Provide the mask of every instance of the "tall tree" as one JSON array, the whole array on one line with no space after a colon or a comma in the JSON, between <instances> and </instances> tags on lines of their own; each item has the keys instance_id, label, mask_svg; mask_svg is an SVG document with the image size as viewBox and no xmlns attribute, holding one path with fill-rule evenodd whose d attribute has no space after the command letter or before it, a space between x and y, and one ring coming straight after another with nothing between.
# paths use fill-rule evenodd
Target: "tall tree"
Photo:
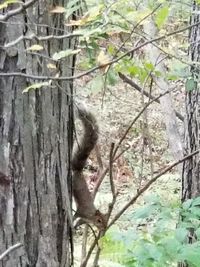
<instances>
[{"instance_id":1,"label":"tall tree","mask_svg":"<svg viewBox=\"0 0 200 267\"><path fill-rule=\"evenodd\" d=\"M200 59L199 55L199 45L200 29L199 25L190 29L190 46L189 53L190 57L193 62L193 66L191 68L191 77L189 81L191 85L191 90L186 90L186 112L185 135L185 141L186 151L188 154L200 149L200 129L199 125L200 119L200 93L198 87L199 71L197 67L199 63ZM197 154L188 160L184 163L183 176L182 199L184 201L188 199L194 198L200 195L200 186L199 188L200 180L200 174L199 170L200 166L199 154ZM192 26L192 24L197 23L200 19L199 13L200 7L194 0L193 6L193 10L190 22Z\"/></svg>"},{"instance_id":2,"label":"tall tree","mask_svg":"<svg viewBox=\"0 0 200 267\"><path fill-rule=\"evenodd\" d=\"M12 245L19 242L23 245L2 260L2 266L70 266L71 198L71 179L69 162L71 153L72 139L72 95L73 85L71 81L58 82L46 79L37 79L32 76L72 76L74 68L74 57L70 56L59 64L52 61L52 55L61 50L74 49L76 43L74 38L64 39L63 35L70 34L71 28L64 28L64 14L59 6L66 6L69 1L59 0L55 1L35 0L29 0L8 5L0 15L0 119L0 246L0 254ZM30 89L24 94L22 90L37 83L38 89ZM8 73L21 73L21 76L17 75L8 75ZM8 76L3 77L3 73Z\"/></svg>"},{"instance_id":3,"label":"tall tree","mask_svg":"<svg viewBox=\"0 0 200 267\"><path fill-rule=\"evenodd\" d=\"M196 151L200 149L200 92L198 87L199 73L199 69L198 67L200 59L199 47L200 29L199 24L198 26L191 28L189 38L190 44L189 51L189 55L193 65L191 68L191 77L188 81L188 87L186 91L186 110L185 133L185 145L186 153L189 154ZM192 199L196 197L200 196L200 156L198 152L196 155L190 158L184 162L183 170L182 187L182 200L183 202L188 199ZM200 12L200 6L194 0L193 5L193 11L190 20L190 24L192 25L198 22L200 19L199 10ZM184 262L179 264L179 267L184 267L189 266L188 263ZM191 231L190 236L192 237L189 241L191 244L195 239Z\"/></svg>"}]
</instances>

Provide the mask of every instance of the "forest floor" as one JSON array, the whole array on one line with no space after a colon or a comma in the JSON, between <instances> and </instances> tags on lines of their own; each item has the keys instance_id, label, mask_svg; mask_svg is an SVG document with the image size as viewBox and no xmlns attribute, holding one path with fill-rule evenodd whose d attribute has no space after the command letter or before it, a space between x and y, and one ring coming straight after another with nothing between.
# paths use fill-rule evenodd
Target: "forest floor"
<instances>
[{"instance_id":1,"label":"forest floor","mask_svg":"<svg viewBox=\"0 0 200 267\"><path fill-rule=\"evenodd\" d=\"M117 200L114 207L113 216L125 205L146 182L174 161L168 146L168 142L165 129L165 125L159 104L153 103L132 127L126 139L122 142L121 151L125 148L130 147L113 165L113 173L114 181L118 194ZM109 156L112 142L116 145L134 118L142 108L142 98L140 93L128 85L120 81L116 86L106 88L105 92L92 92L90 86L90 81L82 79L76 82L76 94L78 99L86 103L90 110L95 114L98 121L100 130L99 143L99 149L104 167L109 163ZM130 225L135 223L130 220L130 216L138 206L142 206L145 202L144 196L151 194L157 194L166 201L179 200L180 198L181 179L177 169L173 169L161 177L140 197L136 203L132 206L120 217L116 223L120 229L127 229ZM95 202L102 212L106 212L108 205L112 200L112 196L108 174L104 179L103 183L97 195ZM85 171L88 183L91 187L95 181L96 174L99 166L95 152L93 152L88 163L88 167ZM183 114L184 110L184 96L181 89L175 94L173 94L173 100L177 110ZM183 124L177 119L179 126L181 135L183 136ZM79 230L77 236L81 237L83 231ZM75 241L76 245L80 245L80 238L78 242ZM149 100L145 97L145 101Z\"/></svg>"}]
</instances>

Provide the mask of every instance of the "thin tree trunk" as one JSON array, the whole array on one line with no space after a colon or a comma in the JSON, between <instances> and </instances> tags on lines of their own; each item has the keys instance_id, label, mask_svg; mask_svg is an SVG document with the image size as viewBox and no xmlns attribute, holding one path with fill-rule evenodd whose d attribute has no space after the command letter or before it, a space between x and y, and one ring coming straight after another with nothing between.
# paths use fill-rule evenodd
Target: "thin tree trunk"
<instances>
[{"instance_id":1,"label":"thin tree trunk","mask_svg":"<svg viewBox=\"0 0 200 267\"><path fill-rule=\"evenodd\" d=\"M186 153L190 153L196 150L200 149L200 92L198 86L191 91L186 91L186 114L185 135L185 139ZM200 195L200 174L199 170L200 166L199 154L198 154L191 158L184 164L183 177L182 200L184 201L188 199L196 197ZM200 27L198 26L191 29L190 34L190 47L189 52L190 58L193 62L199 62L200 60L199 45ZM191 25L195 23L200 20L199 12L200 10L200 6L194 3L193 8L193 12L190 23ZM198 64L196 69L195 63L191 69L191 72L194 80L199 79Z\"/></svg>"},{"instance_id":2,"label":"thin tree trunk","mask_svg":"<svg viewBox=\"0 0 200 267\"><path fill-rule=\"evenodd\" d=\"M160 102L163 115L163 120L166 126L167 138L169 143L169 147L175 160L180 160L183 156L183 147L179 131L175 112L170 94L167 94L160 99ZM152 44L149 44L146 48L146 52L150 60L155 67L155 69L161 73L166 73L166 71L163 60L164 56L159 50L159 49ZM151 18L149 18L147 23L144 24L144 29L145 33L153 39L155 37L157 30L155 24ZM169 90L169 85L166 79L162 77L156 77L155 80L157 86L161 94L166 91ZM182 163L177 167L181 178L182 170Z\"/></svg>"},{"instance_id":3,"label":"thin tree trunk","mask_svg":"<svg viewBox=\"0 0 200 267\"><path fill-rule=\"evenodd\" d=\"M186 91L186 109L185 132L185 147L186 155L200 149L200 92L196 82L196 86L190 91ZM191 199L200 196L200 157L199 153L185 161L183 166L182 185L182 202L186 201L187 199ZM195 62L199 62L200 60L199 47L200 27L198 26L192 28L190 32L190 42L189 55L191 60ZM194 2L193 6L193 10L190 22L191 25L199 21L200 19L199 13L200 9L200 6ZM195 63L191 69L191 75L194 80L199 79L199 74L198 67ZM177 265L180 267L187 267L189 266L187 262L182 262ZM190 242L193 235L192 242L196 239L191 228L190 237Z\"/></svg>"}]
</instances>

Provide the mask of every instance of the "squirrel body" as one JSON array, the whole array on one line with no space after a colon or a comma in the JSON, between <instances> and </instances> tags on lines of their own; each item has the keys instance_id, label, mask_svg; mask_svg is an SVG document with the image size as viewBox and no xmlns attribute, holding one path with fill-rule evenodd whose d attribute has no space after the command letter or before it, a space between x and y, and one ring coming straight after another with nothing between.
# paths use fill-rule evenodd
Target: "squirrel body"
<instances>
[{"instance_id":1,"label":"squirrel body","mask_svg":"<svg viewBox=\"0 0 200 267\"><path fill-rule=\"evenodd\" d=\"M77 113L78 117L81 121L84 129L84 132L82 138L73 150L72 164L73 178L73 193L77 208L75 215L75 218L80 217L84 221L89 223L93 223L95 225L100 229L105 228L106 224L106 215L102 213L95 207L93 198L88 188L86 181L84 177L83 170L86 164L87 158L89 157L90 153L95 146L98 140L99 128L96 119L92 113L88 109L81 105L77 106Z\"/></svg>"}]
</instances>

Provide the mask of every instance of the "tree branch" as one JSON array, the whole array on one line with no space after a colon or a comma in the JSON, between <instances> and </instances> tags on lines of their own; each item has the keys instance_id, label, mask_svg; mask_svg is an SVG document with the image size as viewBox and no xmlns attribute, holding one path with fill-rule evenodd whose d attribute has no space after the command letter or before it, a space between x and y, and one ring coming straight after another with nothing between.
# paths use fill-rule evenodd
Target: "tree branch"
<instances>
[{"instance_id":1,"label":"tree branch","mask_svg":"<svg viewBox=\"0 0 200 267\"><path fill-rule=\"evenodd\" d=\"M119 77L125 82L130 85L138 91L142 93L147 97L151 99L154 99L155 97L147 92L147 91L144 90L137 84L132 80L125 75L120 72L118 72ZM178 118L182 121L184 121L184 117L179 112L175 110L175 113ZM158 103L160 104L160 100L158 99L154 101Z\"/></svg>"},{"instance_id":2,"label":"tree branch","mask_svg":"<svg viewBox=\"0 0 200 267\"><path fill-rule=\"evenodd\" d=\"M0 15L0 22L3 21L7 21L9 18L14 16L20 13L31 6L36 2L39 0L28 0L30 1L26 1L25 3L20 2L20 7L13 10L11 10L7 12L3 15Z\"/></svg>"},{"instance_id":3,"label":"tree branch","mask_svg":"<svg viewBox=\"0 0 200 267\"><path fill-rule=\"evenodd\" d=\"M163 93L162 93L158 96L153 99L146 104L137 115L130 124L121 138L118 143L115 147L115 149L113 153L114 157L115 157L118 150L121 144L126 137L132 127L143 113L151 104L163 96L169 93L175 89L175 88L170 89L172 90L168 90Z\"/></svg>"},{"instance_id":4,"label":"tree branch","mask_svg":"<svg viewBox=\"0 0 200 267\"><path fill-rule=\"evenodd\" d=\"M74 33L62 35L54 35L42 36L38 36L34 33L33 33L28 36L21 35L16 39L6 44L4 44L3 48L9 48L16 45L17 44L21 41L29 40L30 41L34 40L41 41L58 40L62 40L68 38L78 37L82 36L82 34L78 34Z\"/></svg>"},{"instance_id":5,"label":"tree branch","mask_svg":"<svg viewBox=\"0 0 200 267\"><path fill-rule=\"evenodd\" d=\"M4 260L2 259L8 255L8 254L22 246L24 246L20 243L18 243L10 247L4 252L0 255L0 260Z\"/></svg>"}]
</instances>

